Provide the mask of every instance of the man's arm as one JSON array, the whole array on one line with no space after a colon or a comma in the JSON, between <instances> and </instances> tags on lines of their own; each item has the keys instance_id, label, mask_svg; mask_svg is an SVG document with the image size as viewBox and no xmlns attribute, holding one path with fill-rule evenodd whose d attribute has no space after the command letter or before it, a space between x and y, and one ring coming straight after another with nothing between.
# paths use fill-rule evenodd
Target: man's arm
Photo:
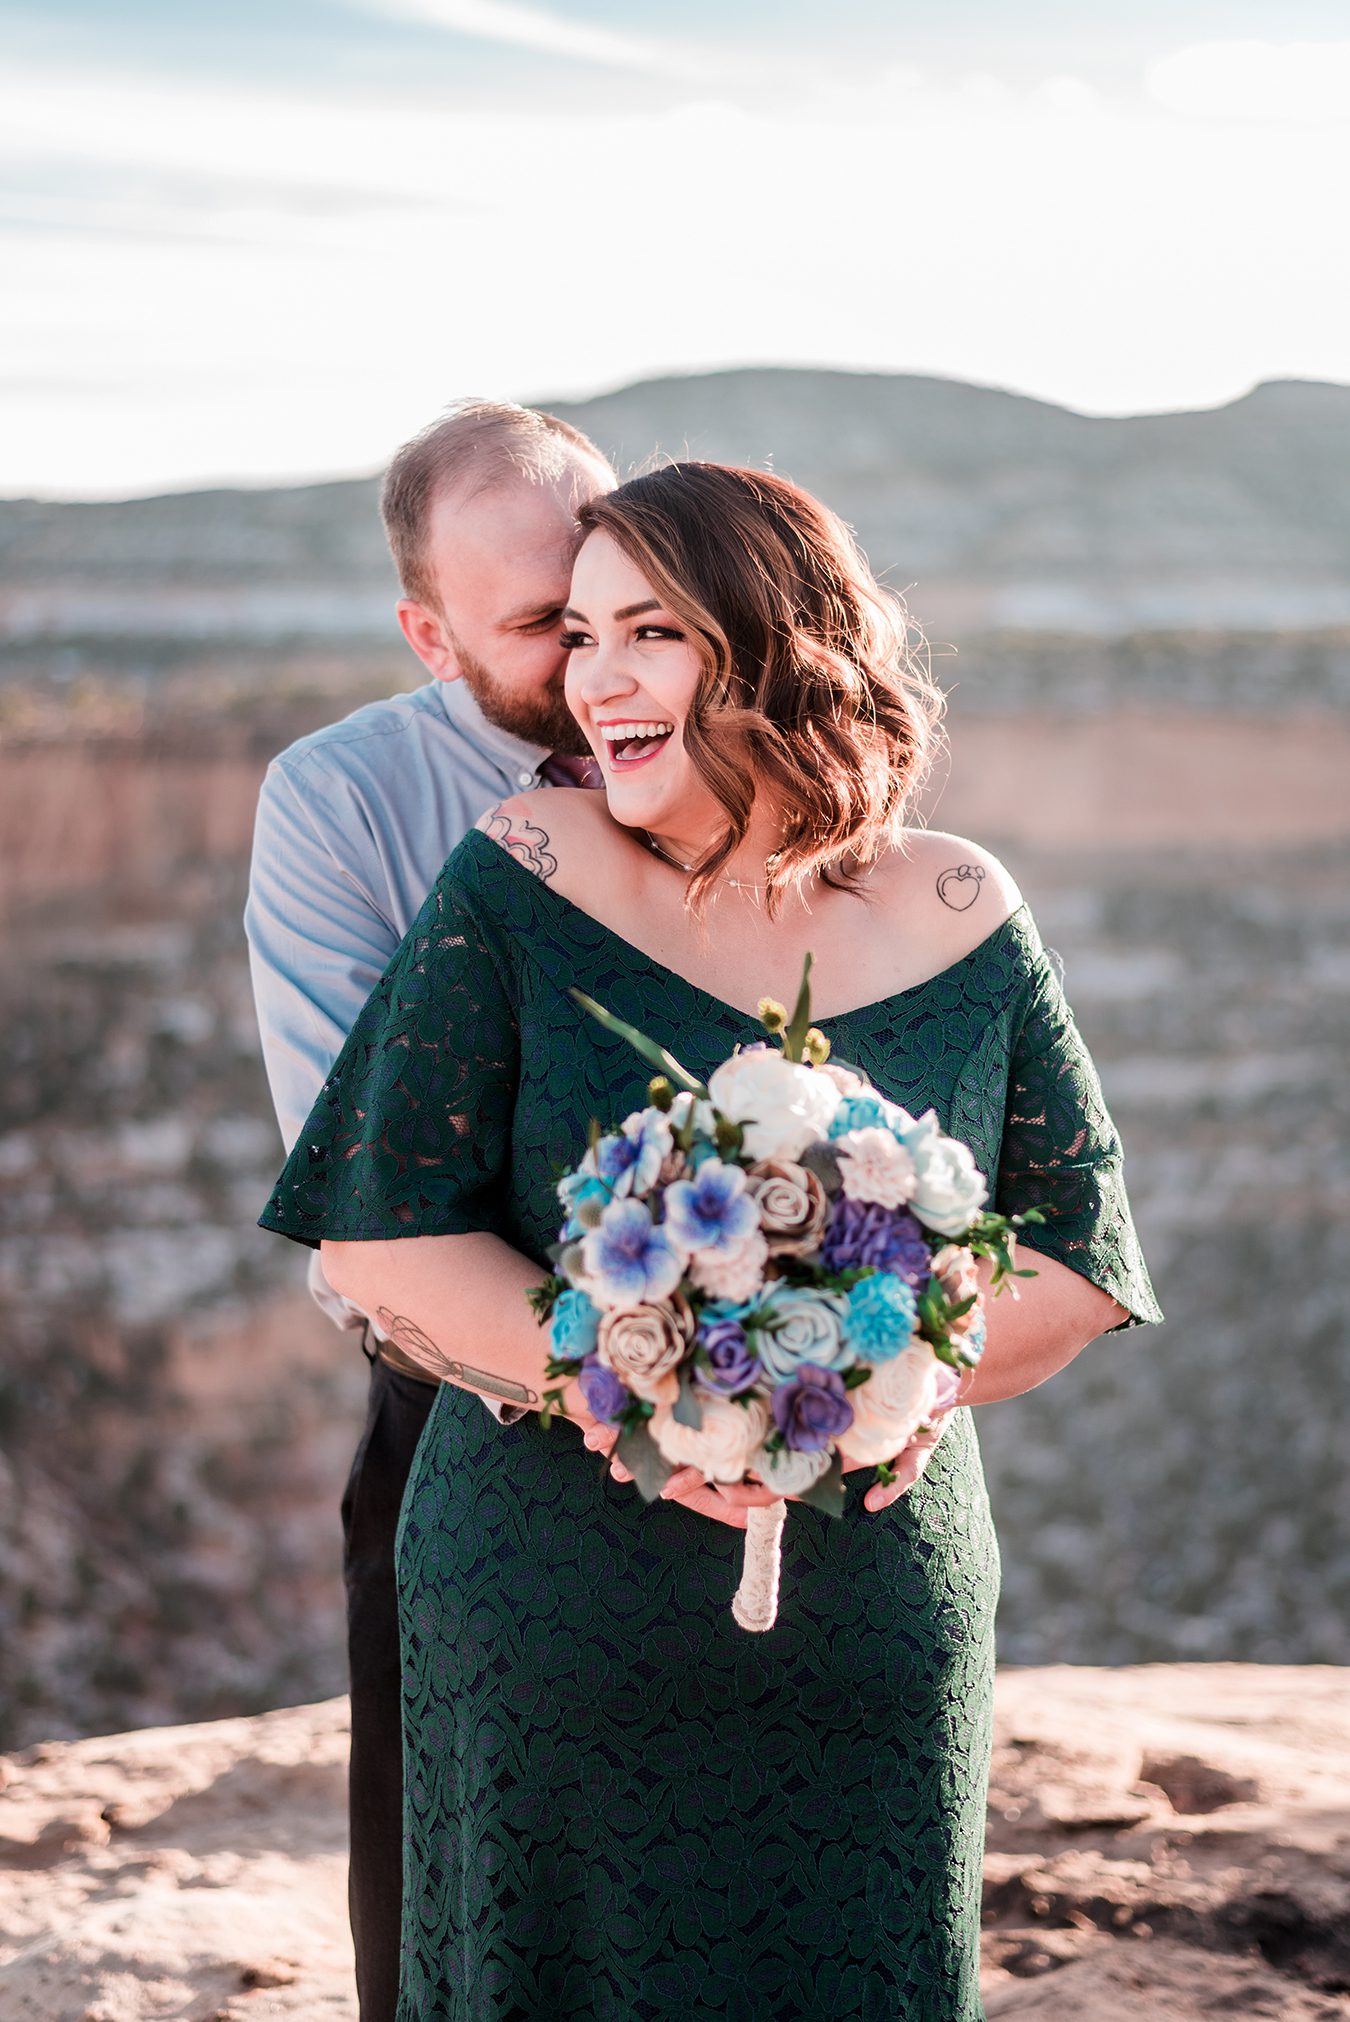
<instances>
[{"instance_id":1,"label":"man's arm","mask_svg":"<svg viewBox=\"0 0 1350 2022\"><path fill-rule=\"evenodd\" d=\"M341 859L325 831L325 817L283 765L274 761L265 778L259 800L245 920L255 1001L269 1086L287 1150L292 1148L349 1030L401 939L395 925L351 868L351 838Z\"/></svg>"}]
</instances>

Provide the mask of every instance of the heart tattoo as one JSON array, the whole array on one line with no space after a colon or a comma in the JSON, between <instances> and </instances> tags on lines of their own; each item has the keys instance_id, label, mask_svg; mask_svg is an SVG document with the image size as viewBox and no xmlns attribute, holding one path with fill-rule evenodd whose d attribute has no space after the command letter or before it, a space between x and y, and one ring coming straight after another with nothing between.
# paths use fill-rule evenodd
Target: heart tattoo
<instances>
[{"instance_id":1,"label":"heart tattoo","mask_svg":"<svg viewBox=\"0 0 1350 2022\"><path fill-rule=\"evenodd\" d=\"M946 870L939 876L936 887L939 898L952 910L966 911L976 900L986 873L980 865L962 864Z\"/></svg>"}]
</instances>

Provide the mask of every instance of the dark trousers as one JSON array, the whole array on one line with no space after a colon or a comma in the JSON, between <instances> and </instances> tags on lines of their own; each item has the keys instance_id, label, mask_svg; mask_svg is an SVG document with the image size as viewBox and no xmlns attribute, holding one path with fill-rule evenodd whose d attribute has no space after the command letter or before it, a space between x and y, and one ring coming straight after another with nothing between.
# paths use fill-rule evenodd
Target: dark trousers
<instances>
[{"instance_id":1,"label":"dark trousers","mask_svg":"<svg viewBox=\"0 0 1350 2022\"><path fill-rule=\"evenodd\" d=\"M437 1393L437 1385L403 1376L372 1355L368 1417L342 1502L351 1707L349 1904L361 2022L395 2022L399 1976L403 1857L401 1679L394 1540L403 1494L418 1440Z\"/></svg>"}]
</instances>

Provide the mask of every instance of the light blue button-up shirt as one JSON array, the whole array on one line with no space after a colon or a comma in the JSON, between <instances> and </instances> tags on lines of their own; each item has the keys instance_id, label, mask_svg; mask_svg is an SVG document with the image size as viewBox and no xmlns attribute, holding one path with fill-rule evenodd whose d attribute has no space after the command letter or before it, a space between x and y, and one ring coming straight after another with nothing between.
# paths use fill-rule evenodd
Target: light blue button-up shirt
<instances>
[{"instance_id":1,"label":"light blue button-up shirt","mask_svg":"<svg viewBox=\"0 0 1350 2022\"><path fill-rule=\"evenodd\" d=\"M258 807L245 925L266 1072L287 1153L292 1148L356 1017L418 912L449 854L483 811L497 800L541 785L540 768L550 753L489 723L462 681L432 682L410 693L382 699L298 741L270 763ZM338 1325L363 1325L367 1317L329 1288L314 1254L310 1289Z\"/></svg>"}]
</instances>

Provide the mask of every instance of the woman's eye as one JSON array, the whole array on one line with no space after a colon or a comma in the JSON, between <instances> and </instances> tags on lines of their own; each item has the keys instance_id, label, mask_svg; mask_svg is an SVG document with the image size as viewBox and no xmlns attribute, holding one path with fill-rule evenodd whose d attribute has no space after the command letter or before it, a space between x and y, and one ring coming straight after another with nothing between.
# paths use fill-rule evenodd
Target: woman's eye
<instances>
[{"instance_id":1,"label":"woman's eye","mask_svg":"<svg viewBox=\"0 0 1350 2022\"><path fill-rule=\"evenodd\" d=\"M559 645L566 651L574 651L590 643L590 635L583 632L571 630L564 630L559 636Z\"/></svg>"},{"instance_id":2,"label":"woman's eye","mask_svg":"<svg viewBox=\"0 0 1350 2022\"><path fill-rule=\"evenodd\" d=\"M637 639L651 638L678 641L683 639L684 634L676 628L653 625L645 625L637 628Z\"/></svg>"}]
</instances>

